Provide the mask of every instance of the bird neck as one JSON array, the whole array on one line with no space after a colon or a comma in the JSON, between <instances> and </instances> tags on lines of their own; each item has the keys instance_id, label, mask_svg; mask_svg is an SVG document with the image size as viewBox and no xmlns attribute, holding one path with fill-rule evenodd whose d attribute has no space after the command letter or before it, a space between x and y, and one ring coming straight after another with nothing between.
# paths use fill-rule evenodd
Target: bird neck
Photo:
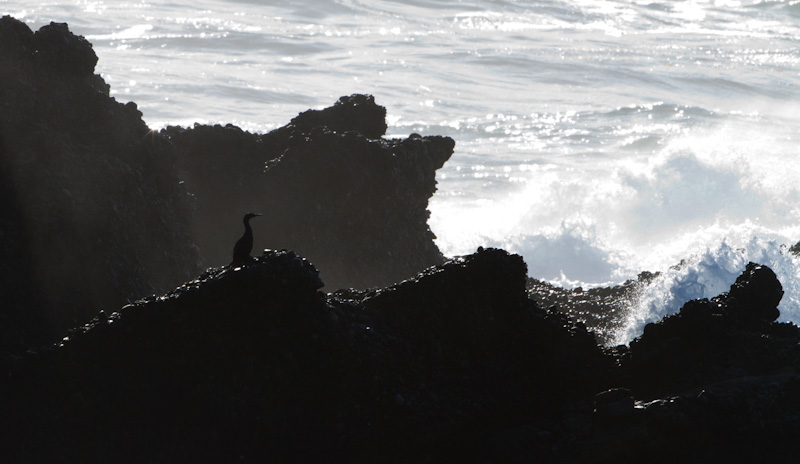
<instances>
[{"instance_id":1,"label":"bird neck","mask_svg":"<svg viewBox=\"0 0 800 464\"><path fill-rule=\"evenodd\" d=\"M248 219L244 219L243 221L245 228L245 235L252 235L252 230L248 220L251 218L246 218Z\"/></svg>"}]
</instances>

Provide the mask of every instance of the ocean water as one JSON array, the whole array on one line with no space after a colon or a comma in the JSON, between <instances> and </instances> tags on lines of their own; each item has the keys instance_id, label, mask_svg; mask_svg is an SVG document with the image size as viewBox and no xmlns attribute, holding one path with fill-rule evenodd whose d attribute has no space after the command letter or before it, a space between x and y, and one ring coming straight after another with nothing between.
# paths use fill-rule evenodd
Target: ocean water
<instances>
[{"instance_id":1,"label":"ocean water","mask_svg":"<svg viewBox=\"0 0 800 464\"><path fill-rule=\"evenodd\" d=\"M169 124L232 123L260 133L283 125L302 110L329 106L341 95L370 92L388 111L389 136L446 135L456 139L455 155L438 174L439 190L429 204L438 246L447 255L466 254L481 246L499 246L524 255L531 276L569 287L617 284L646 270L663 274L630 302L629 320L617 337L623 344L640 333L644 324L677 310L687 299L713 296L727 289L750 259L773 267L787 291L781 304L782 320L800 322L800 261L786 250L800 239L800 97L800 1L673 0L504 0L318 1L200 0L186 1L0 0L0 14L11 14L36 29L52 21L69 23L71 30L90 39L100 59L97 67L119 101L135 101L153 129Z\"/></svg>"}]
</instances>

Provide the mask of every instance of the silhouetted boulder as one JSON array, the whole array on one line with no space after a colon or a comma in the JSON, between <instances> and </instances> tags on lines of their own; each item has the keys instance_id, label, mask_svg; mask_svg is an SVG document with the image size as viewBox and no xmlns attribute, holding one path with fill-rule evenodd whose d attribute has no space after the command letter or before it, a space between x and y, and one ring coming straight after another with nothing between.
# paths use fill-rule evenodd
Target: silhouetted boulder
<instances>
[{"instance_id":1,"label":"silhouetted boulder","mask_svg":"<svg viewBox=\"0 0 800 464\"><path fill-rule=\"evenodd\" d=\"M0 68L1 73L3 69L7 70L33 54L34 49L33 44L33 33L26 24L10 16L3 16L0 20L0 59L4 66Z\"/></svg>"},{"instance_id":2,"label":"silhouetted boulder","mask_svg":"<svg viewBox=\"0 0 800 464\"><path fill-rule=\"evenodd\" d=\"M187 194L181 189L175 168L174 153L168 142L150 133L134 103L122 104L109 96L109 89L101 77L93 73L97 58L88 41L71 33L66 24L51 23L34 33L24 24L8 16L0 19L0 179L2 194L0 214L0 235L3 241L0 295L2 320L9 324L0 324L0 353L16 352L55 340L69 328L83 323L100 308L116 309L128 301L168 289L197 273L199 257L188 234L190 209Z\"/></svg>"},{"instance_id":3,"label":"silhouetted boulder","mask_svg":"<svg viewBox=\"0 0 800 464\"><path fill-rule=\"evenodd\" d=\"M365 288L389 285L410 277L425 268L443 261L427 222L429 216L428 201L436 189L435 172L452 156L454 141L446 137L421 137L415 134L405 139L379 139L385 130L385 108L376 105L372 96L354 95L341 98L333 107L302 113L286 126L262 135L248 133L235 126L195 126L190 129L171 127L162 131L177 147L179 172L195 199L195 212L192 234L209 264L220 265L230 261L230 245L239 234L239 220L244 211L261 212L266 217L254 226L256 245L262 248L291 249L306 256L317 265L328 288Z\"/></svg>"},{"instance_id":4,"label":"silhouetted boulder","mask_svg":"<svg viewBox=\"0 0 800 464\"><path fill-rule=\"evenodd\" d=\"M736 280L729 291L728 300L736 300L727 302L735 312L736 316L743 323L773 322L780 316L778 306L784 294L782 287L775 274L770 268L750 262L743 273Z\"/></svg>"},{"instance_id":5,"label":"silhouetted boulder","mask_svg":"<svg viewBox=\"0 0 800 464\"><path fill-rule=\"evenodd\" d=\"M630 390L626 388L614 388L602 392L595 395L594 406L594 413L603 418L619 418L631 415L635 412L634 407L634 399Z\"/></svg>"},{"instance_id":6,"label":"silhouetted boulder","mask_svg":"<svg viewBox=\"0 0 800 464\"><path fill-rule=\"evenodd\" d=\"M292 119L290 125L282 130L289 132L299 131L307 132L319 126L326 127L331 131L343 133L349 131L354 131L370 139L377 139L383 136L387 128L385 120L386 114L386 109L376 104L372 95L352 95L342 97L331 107L320 110L309 110L302 113Z\"/></svg>"},{"instance_id":7,"label":"silhouetted boulder","mask_svg":"<svg viewBox=\"0 0 800 464\"><path fill-rule=\"evenodd\" d=\"M661 395L693 389L701 389L704 385L744 375L760 375L789 366L798 366L800 332L796 326L771 322L778 317L777 305L783 293L780 282L768 267L750 263L728 292L711 299L700 299L687 302L678 313L646 326L643 335L631 342L629 356L624 365L629 369L633 390L638 398L651 398Z\"/></svg>"},{"instance_id":8,"label":"silhouetted boulder","mask_svg":"<svg viewBox=\"0 0 800 464\"><path fill-rule=\"evenodd\" d=\"M62 75L66 74L84 77L92 75L98 59L91 45L84 37L75 35L70 32L66 23L58 23L52 22L48 25L43 27L33 35L32 46L35 51L34 56L35 63L43 70Z\"/></svg>"}]
</instances>

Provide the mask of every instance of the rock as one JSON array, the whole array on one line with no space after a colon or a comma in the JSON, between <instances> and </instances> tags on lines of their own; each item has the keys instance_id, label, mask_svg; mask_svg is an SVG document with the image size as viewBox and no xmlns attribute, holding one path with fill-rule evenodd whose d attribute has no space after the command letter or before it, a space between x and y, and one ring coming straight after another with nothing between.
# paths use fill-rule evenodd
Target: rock
<instances>
[{"instance_id":1,"label":"rock","mask_svg":"<svg viewBox=\"0 0 800 464\"><path fill-rule=\"evenodd\" d=\"M495 442L484 434L484 427L552 420L574 395L583 397L607 386L602 374L605 358L586 331L571 330L561 315L544 312L525 297L525 266L520 257L500 250L488 249L429 269L410 280L385 289L360 292L348 290L329 295L318 292L322 285L315 267L295 253L268 251L241 269L215 268L162 297L140 300L69 333L60 347L18 359L0 387L0 408L14 428L0 436L0 458L5 462L52 461L63 455L80 457L83 462L204 461L275 461L400 462L484 452L481 443Z\"/></svg>"},{"instance_id":2,"label":"rock","mask_svg":"<svg viewBox=\"0 0 800 464\"><path fill-rule=\"evenodd\" d=\"M0 295L0 355L19 352L58 340L68 328L84 323L101 308L113 309L144 295L165 291L199 272L199 257L188 234L190 202L178 179L172 147L163 138L150 133L134 103L122 104L109 97L107 84L93 71L97 58L88 41L71 33L66 24L51 23L34 33L23 23L7 16L0 19L0 186L0 228L3 238Z\"/></svg>"},{"instance_id":3,"label":"rock","mask_svg":"<svg viewBox=\"0 0 800 464\"><path fill-rule=\"evenodd\" d=\"M579 287L575 289L565 289L540 280L529 278L527 284L529 297L543 307L550 308L564 313L574 320L584 323L595 336L599 344L606 345L612 341L624 320L631 296L644 285L650 282L657 275L646 271L639 274L637 280L629 280L620 285L609 287L601 287L584 290Z\"/></svg>"},{"instance_id":4,"label":"rock","mask_svg":"<svg viewBox=\"0 0 800 464\"><path fill-rule=\"evenodd\" d=\"M0 20L0 57L3 61L4 66L0 69L1 73L3 68L7 70L12 66L21 62L27 56L32 55L34 49L33 42L33 33L28 26L10 16L3 16Z\"/></svg>"},{"instance_id":5,"label":"rock","mask_svg":"<svg viewBox=\"0 0 800 464\"><path fill-rule=\"evenodd\" d=\"M98 59L91 45L84 37L75 35L70 32L67 24L52 22L48 25L43 27L33 35L33 47L35 51L34 59L41 69L47 69L54 73L61 75L66 74L80 76L92 75Z\"/></svg>"},{"instance_id":6,"label":"rock","mask_svg":"<svg viewBox=\"0 0 800 464\"><path fill-rule=\"evenodd\" d=\"M800 426L800 328L776 321L783 289L771 269L751 263L727 294L686 303L679 313L651 325L629 347L599 348L592 333L612 327L621 310L615 305L637 282L614 288L566 291L526 280L526 265L520 257L491 247L460 258L443 259L427 226L427 201L435 189L435 172L453 153L452 139L414 135L385 141L385 110L366 95L345 96L329 109L305 112L271 134L253 135L231 125L150 132L134 103L121 104L109 97L109 87L92 71L97 59L89 43L55 22L34 33L21 22L5 16L0 21L0 277L0 415L7 426L0 435L0 462L682 462L796 462L800 457L795 442ZM202 267L191 233L218 264L228 264L243 211L265 212L272 222L256 232L269 248L296 247L304 252L267 250L246 266L213 268L168 293L159 291ZM196 197L197 216L191 217L192 204L181 178ZM325 279L328 287L357 287L322 294ZM534 299L560 305L545 310ZM304 257L306 251L320 266L321 272Z\"/></svg>"},{"instance_id":7,"label":"rock","mask_svg":"<svg viewBox=\"0 0 800 464\"><path fill-rule=\"evenodd\" d=\"M427 223L427 203L436 188L435 173L452 154L454 142L446 137L412 137L402 140L384 140L386 110L365 94L343 97L329 108L304 112L284 127L264 135L249 134L234 126L196 126L191 129L170 128L158 134L148 129L135 103L121 104L109 95L109 86L93 71L98 59L88 41L71 33L66 24L52 23L34 33L23 23L7 16L0 19L0 194L0 233L6 245L0 255L3 260L0 321L0 356L51 342L70 327L83 324L100 308L112 309L148 294L160 293L197 273L205 263L220 265L229 263L244 211L262 212L268 217L255 232L257 248L294 249L318 262L329 288L386 286L443 261Z\"/></svg>"},{"instance_id":8,"label":"rock","mask_svg":"<svg viewBox=\"0 0 800 464\"><path fill-rule=\"evenodd\" d=\"M387 128L385 120L386 114L386 109L376 104L373 96L356 94L349 96L343 96L331 107L320 110L307 110L291 120L289 132L308 132L317 127L325 127L334 132L343 133L349 131L354 131L370 139L377 139L383 136Z\"/></svg>"},{"instance_id":9,"label":"rock","mask_svg":"<svg viewBox=\"0 0 800 464\"><path fill-rule=\"evenodd\" d=\"M236 239L241 211L259 211L266 216L255 229L256 246L274 249L292 249L306 256L318 266L328 289L351 287L362 289L389 285L413 276L427 267L444 262L427 223L429 213L426 205L436 189L435 172L452 156L454 141L445 137L413 137L392 140L378 139L385 129L385 109L375 104L372 96L355 95L341 98L334 106L320 111L305 112L284 127L263 135L250 134L234 126L195 126L190 129L172 127L162 131L178 149L178 167L185 184L195 199L195 217L191 231L208 263L218 265L230 262L230 244Z\"/></svg>"},{"instance_id":10,"label":"rock","mask_svg":"<svg viewBox=\"0 0 800 464\"><path fill-rule=\"evenodd\" d=\"M598 416L606 418L618 418L630 415L635 411L634 406L634 399L630 390L626 388L614 388L602 392L595 395L594 408L594 413Z\"/></svg>"},{"instance_id":11,"label":"rock","mask_svg":"<svg viewBox=\"0 0 800 464\"><path fill-rule=\"evenodd\" d=\"M760 375L788 365L796 365L794 357L800 355L796 342L800 339L800 332L795 325L772 322L778 317L776 307L783 294L780 283L768 267L750 263L728 292L711 299L700 299L687 302L678 313L646 326L643 335L631 342L629 351L623 359L623 366L631 370L632 389L638 398L653 398L671 392L702 388L706 384L722 381L733 376Z\"/></svg>"},{"instance_id":12,"label":"rock","mask_svg":"<svg viewBox=\"0 0 800 464\"><path fill-rule=\"evenodd\" d=\"M736 280L729 291L729 298L737 300L737 317L746 323L752 321L756 322L760 321L771 322L776 320L779 316L778 306L784 294L782 287L775 274L770 268L750 262L743 273Z\"/></svg>"}]
</instances>

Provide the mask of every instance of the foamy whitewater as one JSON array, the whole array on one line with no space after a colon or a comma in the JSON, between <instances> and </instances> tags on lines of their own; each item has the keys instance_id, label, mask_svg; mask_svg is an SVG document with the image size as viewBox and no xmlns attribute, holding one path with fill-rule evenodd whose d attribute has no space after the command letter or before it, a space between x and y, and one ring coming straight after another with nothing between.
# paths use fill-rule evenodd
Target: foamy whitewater
<instances>
[{"instance_id":1,"label":"foamy whitewater","mask_svg":"<svg viewBox=\"0 0 800 464\"><path fill-rule=\"evenodd\" d=\"M90 39L100 59L98 68L119 101L135 101L151 128L199 123L232 123L259 133L280 126L305 109L329 106L341 95L370 92L388 111L389 136L446 135L456 139L456 154L438 174L439 190L431 202L431 224L441 250L448 255L471 253L479 245L499 246L524 255L531 276L569 287L619 283L645 270L663 273L631 303L629 321L617 337L622 344L641 333L643 325L678 310L686 300L725 292L749 260L771 266L779 276L786 293L781 304L781 320L800 322L800 261L786 250L800 240L800 166L796 131L800 122L800 1L645 1L565 0L525 1L336 1L176 0L170 1L0 0L0 12L17 17L36 29L52 21L69 23L71 30Z\"/></svg>"}]
</instances>

